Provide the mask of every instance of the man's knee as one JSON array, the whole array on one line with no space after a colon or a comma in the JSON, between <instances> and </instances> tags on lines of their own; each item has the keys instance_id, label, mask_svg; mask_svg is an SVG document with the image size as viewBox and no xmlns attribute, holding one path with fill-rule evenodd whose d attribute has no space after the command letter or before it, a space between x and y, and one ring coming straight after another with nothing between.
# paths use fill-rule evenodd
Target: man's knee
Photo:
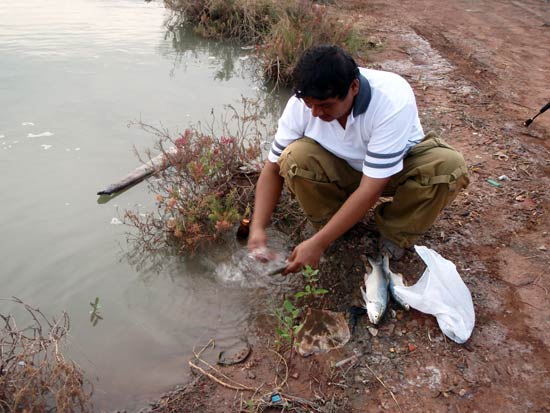
<instances>
[{"instance_id":1,"label":"man's knee","mask_svg":"<svg viewBox=\"0 0 550 413\"><path fill-rule=\"evenodd\" d=\"M314 172L319 164L315 156L316 150L319 145L309 138L302 138L293 142L284 149L278 161L280 168L280 175L287 179L292 178L296 175L297 171L310 171Z\"/></svg>"},{"instance_id":2,"label":"man's knee","mask_svg":"<svg viewBox=\"0 0 550 413\"><path fill-rule=\"evenodd\" d=\"M450 191L453 192L458 191L468 186L469 180L468 172L466 163L461 153L455 150L447 150L444 154L441 169L438 173L440 175L445 175L449 176Z\"/></svg>"},{"instance_id":3,"label":"man's knee","mask_svg":"<svg viewBox=\"0 0 550 413\"><path fill-rule=\"evenodd\" d=\"M425 159L423 165L419 165L419 174L416 179L423 186L429 185L448 184L447 189L451 192L465 188L469 182L467 166L461 153L455 150L444 147L433 148L429 156L429 159Z\"/></svg>"},{"instance_id":4,"label":"man's knee","mask_svg":"<svg viewBox=\"0 0 550 413\"><path fill-rule=\"evenodd\" d=\"M442 161L440 166L441 170L440 173L445 173L450 174L458 169L462 169L467 173L466 165L465 161L461 153L455 150L450 150L442 148L440 155Z\"/></svg>"}]
</instances>

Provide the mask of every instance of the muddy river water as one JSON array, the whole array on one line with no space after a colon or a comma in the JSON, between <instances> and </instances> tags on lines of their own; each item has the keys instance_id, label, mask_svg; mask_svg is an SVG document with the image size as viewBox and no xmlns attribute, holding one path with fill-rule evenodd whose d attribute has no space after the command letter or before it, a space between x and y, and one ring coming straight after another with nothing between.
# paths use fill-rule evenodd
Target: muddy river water
<instances>
[{"instance_id":1,"label":"muddy river water","mask_svg":"<svg viewBox=\"0 0 550 413\"><path fill-rule=\"evenodd\" d=\"M127 228L116 220L124 209L138 205L151 209L153 198L144 182L105 204L98 203L96 193L139 165L132 148L151 148L155 138L126 124L136 119L182 131L189 123L207 120L211 109L221 110L222 105L239 103L240 96L256 96L262 87L243 64L249 58L247 49L197 38L183 32L175 39L164 27L169 14L160 1L116 0L30 0L23 2L0 2L0 194L0 299L16 296L54 317L66 309L72 321L67 353L81 365L94 384L96 411L138 410L148 401L186 379L188 372L187 362L193 347L206 343L211 337L233 338L245 333L249 316L261 293L269 289L269 281L250 277L238 259L246 257L238 245L196 259L164 258L162 267L153 267L135 257L126 241ZM90 303L98 296L102 318L95 326L90 322ZM20 311L14 303L2 300L0 304L1 314Z\"/></svg>"}]
</instances>

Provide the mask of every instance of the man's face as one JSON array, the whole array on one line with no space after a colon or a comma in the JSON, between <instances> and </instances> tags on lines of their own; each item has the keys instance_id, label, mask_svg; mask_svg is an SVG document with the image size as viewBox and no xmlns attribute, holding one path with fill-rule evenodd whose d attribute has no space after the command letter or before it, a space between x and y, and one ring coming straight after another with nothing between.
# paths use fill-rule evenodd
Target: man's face
<instances>
[{"instance_id":1,"label":"man's face","mask_svg":"<svg viewBox=\"0 0 550 413\"><path fill-rule=\"evenodd\" d=\"M355 96L356 96L359 90L359 82L356 78L350 87L346 96L342 99L335 97L322 100L306 97L302 98L307 107L311 109L312 115L319 118L324 121L330 122L336 119L340 120L341 122L346 120L353 106Z\"/></svg>"}]
</instances>

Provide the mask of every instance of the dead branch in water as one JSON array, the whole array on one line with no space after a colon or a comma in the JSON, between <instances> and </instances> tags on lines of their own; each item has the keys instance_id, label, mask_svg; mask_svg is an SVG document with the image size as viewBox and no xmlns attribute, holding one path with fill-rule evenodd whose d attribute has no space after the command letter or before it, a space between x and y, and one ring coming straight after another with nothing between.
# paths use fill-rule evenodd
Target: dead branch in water
<instances>
[{"instance_id":1,"label":"dead branch in water","mask_svg":"<svg viewBox=\"0 0 550 413\"><path fill-rule=\"evenodd\" d=\"M66 312L62 313L59 319L49 319L38 309L26 304L21 300L15 297L10 300L23 308L31 322L27 327L21 328L12 314L0 314L0 412L41 412L53 410L61 412L92 412L90 400L93 390L90 382L84 379L81 368L75 363L64 358L60 350L61 344L68 332L71 323Z\"/></svg>"}]
</instances>

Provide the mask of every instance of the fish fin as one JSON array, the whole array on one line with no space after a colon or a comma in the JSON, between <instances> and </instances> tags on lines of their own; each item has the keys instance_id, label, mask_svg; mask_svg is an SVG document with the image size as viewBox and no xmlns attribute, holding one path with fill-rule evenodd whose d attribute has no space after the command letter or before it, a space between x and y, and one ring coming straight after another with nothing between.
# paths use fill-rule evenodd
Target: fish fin
<instances>
[{"instance_id":1,"label":"fish fin","mask_svg":"<svg viewBox=\"0 0 550 413\"><path fill-rule=\"evenodd\" d=\"M366 309L367 299L366 288L363 288L361 285L360 289L362 294L363 299L365 302L365 307Z\"/></svg>"},{"instance_id":2,"label":"fish fin","mask_svg":"<svg viewBox=\"0 0 550 413\"><path fill-rule=\"evenodd\" d=\"M373 258L375 257L367 256L367 259L370 265L373 269L377 266L379 266L381 262L381 258L379 257Z\"/></svg>"},{"instance_id":3,"label":"fish fin","mask_svg":"<svg viewBox=\"0 0 550 413\"><path fill-rule=\"evenodd\" d=\"M391 271L389 265L389 255L385 254L382 254L382 266L385 273L387 272L388 273Z\"/></svg>"},{"instance_id":4,"label":"fish fin","mask_svg":"<svg viewBox=\"0 0 550 413\"><path fill-rule=\"evenodd\" d=\"M402 285L402 286L406 287L409 286L405 283L405 279L402 273L397 273L396 275L400 278Z\"/></svg>"}]
</instances>

